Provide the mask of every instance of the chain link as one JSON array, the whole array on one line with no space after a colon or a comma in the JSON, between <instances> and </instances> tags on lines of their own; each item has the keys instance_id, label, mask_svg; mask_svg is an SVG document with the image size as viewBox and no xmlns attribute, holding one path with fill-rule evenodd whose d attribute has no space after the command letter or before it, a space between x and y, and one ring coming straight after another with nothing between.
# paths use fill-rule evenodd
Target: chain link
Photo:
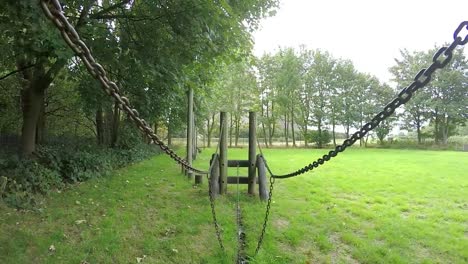
<instances>
[{"instance_id":1,"label":"chain link","mask_svg":"<svg viewBox=\"0 0 468 264\"><path fill-rule=\"evenodd\" d=\"M224 247L222 240L220 228L218 223L216 215L215 206L214 196L212 191L211 182L211 176L208 177L209 194L210 204L212 213L213 223L215 227L216 236L221 249L224 251L225 248ZM213 158L212 162L215 163L214 159ZM216 158L216 156L213 157Z\"/></svg>"},{"instance_id":2,"label":"chain link","mask_svg":"<svg viewBox=\"0 0 468 264\"><path fill-rule=\"evenodd\" d=\"M200 174L208 174L208 172L194 168L185 160L179 156L171 149L155 134L153 130L144 119L140 118L138 111L131 106L128 98L124 97L116 83L108 79L108 75L105 69L98 63L96 61L87 45L83 42L73 26L70 23L63 13L59 0L41 0L41 6L45 14L55 25L59 30L65 41L76 54L76 55L80 57L88 71L93 77L101 83L101 86L105 93L114 98L118 105L119 109L127 113L128 117L133 120L139 130L145 134L150 139L164 152L184 168Z\"/></svg>"},{"instance_id":3,"label":"chain link","mask_svg":"<svg viewBox=\"0 0 468 264\"><path fill-rule=\"evenodd\" d=\"M438 69L444 68L451 60L453 56L453 50L458 46L462 46L468 43L468 34L463 37L460 34L464 27L468 30L468 21L463 21L457 28L454 33L454 41L447 47L442 47L434 54L431 65L426 69L422 69L415 77L412 83L401 91L398 96L385 106L383 110L374 116L371 121L364 125L350 137L343 142L343 144L337 146L327 154L313 162L298 170L284 175L272 175L273 178L288 178L298 176L314 169L328 161L332 158L337 156L341 152L345 151L347 147L351 146L357 141L363 138L368 132L372 130L388 117L393 114L396 109L410 100L415 92L419 89L427 85L431 81L433 73Z\"/></svg>"},{"instance_id":4,"label":"chain link","mask_svg":"<svg viewBox=\"0 0 468 264\"><path fill-rule=\"evenodd\" d=\"M262 229L258 241L254 256L256 256L258 253L262 245L269 217L272 200L273 191L274 187L275 179L271 173L270 172L270 177L269 182L270 180L269 197L267 203ZM261 153L261 157L268 171L270 171L268 167L267 163L262 154Z\"/></svg>"}]
</instances>

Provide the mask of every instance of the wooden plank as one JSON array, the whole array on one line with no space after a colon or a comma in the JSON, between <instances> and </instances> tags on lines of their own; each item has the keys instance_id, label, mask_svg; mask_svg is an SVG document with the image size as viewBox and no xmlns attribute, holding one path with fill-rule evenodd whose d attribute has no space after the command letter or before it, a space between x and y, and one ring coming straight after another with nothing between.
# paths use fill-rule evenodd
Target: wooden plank
<instances>
[{"instance_id":1,"label":"wooden plank","mask_svg":"<svg viewBox=\"0 0 468 264\"><path fill-rule=\"evenodd\" d=\"M249 180L247 176L241 176L237 177L231 176L227 178L228 184L236 184L238 183L237 178L239 178L239 184L247 184L249 183L248 179Z\"/></svg>"},{"instance_id":2,"label":"wooden plank","mask_svg":"<svg viewBox=\"0 0 468 264\"><path fill-rule=\"evenodd\" d=\"M228 160L228 167L235 167L239 166L240 167L249 167L249 163L250 164L248 160Z\"/></svg>"}]
</instances>

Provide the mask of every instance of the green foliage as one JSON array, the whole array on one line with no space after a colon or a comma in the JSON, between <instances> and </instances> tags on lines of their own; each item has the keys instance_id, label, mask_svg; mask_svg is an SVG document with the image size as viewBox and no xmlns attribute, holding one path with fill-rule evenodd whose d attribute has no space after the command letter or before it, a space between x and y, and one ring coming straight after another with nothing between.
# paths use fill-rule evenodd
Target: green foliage
<instances>
[{"instance_id":1,"label":"green foliage","mask_svg":"<svg viewBox=\"0 0 468 264\"><path fill-rule=\"evenodd\" d=\"M468 160L466 153L447 151L427 151L348 148L345 152L315 171L296 178L275 183L267 230L260 252L248 263L292 263L466 263L468 259L466 232L466 195ZM88 181L70 190L52 194L43 204L41 213L18 211L0 205L0 263L65 263L137 263L136 259L145 257L142 263L235 263L237 248L235 210L236 201L235 186L229 185L231 192L216 199L217 219L222 228L225 251L221 250L215 237L206 182L196 188L180 174L180 168L164 156L160 156L115 172L113 177ZM265 204L246 194L247 186L243 185L240 190L240 203L247 242L246 254L253 255L265 212ZM324 154L324 150L304 149L263 149L272 171L284 173L301 167ZM195 162L196 167L207 168L214 148L203 152ZM229 156L234 159L246 158L246 149L229 149ZM47 250L52 244L56 251ZM77 224L77 220L87 221Z\"/></svg>"},{"instance_id":2,"label":"green foliage","mask_svg":"<svg viewBox=\"0 0 468 264\"><path fill-rule=\"evenodd\" d=\"M306 136L307 140L310 142L314 143L320 148L325 145L331 142L332 138L332 137L331 133L327 130L323 130L321 131L313 130L315 131L310 131Z\"/></svg>"},{"instance_id":3,"label":"green foliage","mask_svg":"<svg viewBox=\"0 0 468 264\"><path fill-rule=\"evenodd\" d=\"M443 144L447 144L448 137L454 134L456 126L465 124L467 119L468 89L468 75L466 74L468 67L468 61L461 50L455 50L452 61L444 68L435 73L430 83L423 89L414 94L412 100L405 105L405 111L401 116L405 123L404 127L411 131L412 130L418 132L418 142L422 143L422 134L423 128L429 124L433 127L433 137L436 143ZM432 63L432 55L437 51L437 47L427 51L419 51L411 52L407 50L401 50L401 58L396 59L396 64L389 69L393 75L399 87L405 87L410 84L418 71Z\"/></svg>"},{"instance_id":4,"label":"green foliage","mask_svg":"<svg viewBox=\"0 0 468 264\"><path fill-rule=\"evenodd\" d=\"M100 148L92 144L84 144L81 147L75 147L63 145L41 147L37 149L35 159L20 159L14 156L10 157L0 158L0 176L5 176L5 186L1 192L1 196L6 203L17 208L34 208L37 204L37 198L41 195L48 194L51 190L63 188L67 184L72 184L107 175L114 169L145 159L158 152L154 146L139 144L141 145L135 145L131 148Z\"/></svg>"},{"instance_id":5,"label":"green foliage","mask_svg":"<svg viewBox=\"0 0 468 264\"><path fill-rule=\"evenodd\" d=\"M18 208L26 208L30 206L35 206L37 202L35 198L36 194L48 194L52 189L61 188L63 184L59 173L34 160L24 159L20 160L13 156L12 158L4 160L0 163L0 174L4 175L4 187L1 193L1 197L6 203Z\"/></svg>"}]
</instances>

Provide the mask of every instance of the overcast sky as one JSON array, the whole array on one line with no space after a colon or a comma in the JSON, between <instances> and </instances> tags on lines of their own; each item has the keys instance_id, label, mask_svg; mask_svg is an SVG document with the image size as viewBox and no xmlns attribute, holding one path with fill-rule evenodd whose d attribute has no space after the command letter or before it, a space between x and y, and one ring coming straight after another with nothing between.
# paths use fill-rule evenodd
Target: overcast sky
<instances>
[{"instance_id":1,"label":"overcast sky","mask_svg":"<svg viewBox=\"0 0 468 264\"><path fill-rule=\"evenodd\" d=\"M399 50L405 48L412 51L416 50L425 51L434 47L453 40L453 32L462 21L468 20L468 0L395 0L391 1L365 0L324 0L320 1L306 0L279 0L282 2L276 15L262 21L260 29L254 34L255 47L254 54L260 56L267 52L272 53L280 47L299 47L302 43L311 49L321 49L329 51L334 57L352 60L357 70L375 75L382 81L388 82L391 77L387 69L395 64L394 59L399 57ZM465 55L468 50L465 46Z\"/></svg>"}]
</instances>

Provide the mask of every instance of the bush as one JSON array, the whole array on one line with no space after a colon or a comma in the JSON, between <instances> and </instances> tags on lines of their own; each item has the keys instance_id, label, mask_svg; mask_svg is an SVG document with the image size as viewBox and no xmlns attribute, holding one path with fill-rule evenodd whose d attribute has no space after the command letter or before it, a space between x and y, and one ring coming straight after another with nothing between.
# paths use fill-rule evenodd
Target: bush
<instances>
[{"instance_id":1,"label":"bush","mask_svg":"<svg viewBox=\"0 0 468 264\"><path fill-rule=\"evenodd\" d=\"M314 143L318 146L321 147L331 142L332 137L329 131L328 130L324 130L320 132L320 135L318 131L313 131L309 132L306 136L309 142Z\"/></svg>"},{"instance_id":2,"label":"bush","mask_svg":"<svg viewBox=\"0 0 468 264\"><path fill-rule=\"evenodd\" d=\"M113 170L147 158L158 153L158 149L153 145L140 144L132 148L104 148L89 144L71 147L60 144L61 145L39 147L35 153L35 159L27 159L21 160L15 156L4 157L0 156L0 198L9 205L18 208L34 208L37 204L37 196L48 194L51 190L63 188L65 184L70 184L85 181L90 179L107 175Z\"/></svg>"},{"instance_id":3,"label":"bush","mask_svg":"<svg viewBox=\"0 0 468 264\"><path fill-rule=\"evenodd\" d=\"M2 182L1 198L8 204L18 208L27 208L35 205L35 194L47 194L54 189L63 187L63 183L59 173L46 167L34 160L20 160L14 157L9 160L2 161L2 171L4 174Z\"/></svg>"}]
</instances>

